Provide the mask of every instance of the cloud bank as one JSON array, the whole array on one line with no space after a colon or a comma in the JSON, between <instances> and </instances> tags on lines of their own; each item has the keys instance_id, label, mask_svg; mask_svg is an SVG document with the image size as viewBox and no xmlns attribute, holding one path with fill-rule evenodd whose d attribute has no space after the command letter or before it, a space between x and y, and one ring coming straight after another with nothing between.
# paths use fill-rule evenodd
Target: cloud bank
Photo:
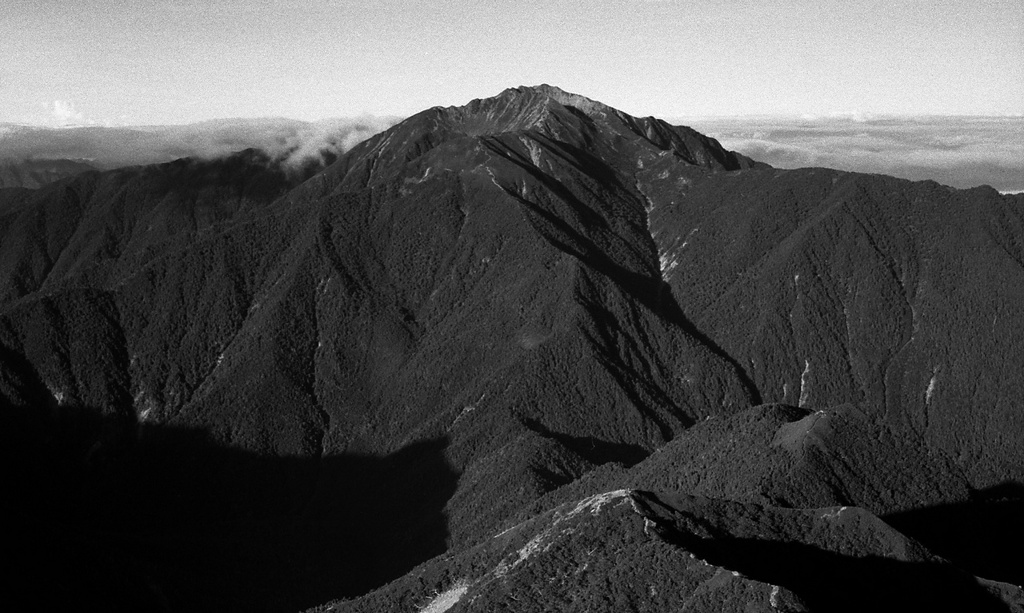
<instances>
[{"instance_id":1,"label":"cloud bank","mask_svg":"<svg viewBox=\"0 0 1024 613\"><path fill-rule=\"evenodd\" d=\"M849 116L783 119L774 118L690 119L680 121L716 138L726 147L781 168L819 166L861 172L886 174L914 180L930 179L950 186L962 188L990 185L1001 191L1024 191L1024 117L950 117L878 118Z\"/></svg>"}]
</instances>

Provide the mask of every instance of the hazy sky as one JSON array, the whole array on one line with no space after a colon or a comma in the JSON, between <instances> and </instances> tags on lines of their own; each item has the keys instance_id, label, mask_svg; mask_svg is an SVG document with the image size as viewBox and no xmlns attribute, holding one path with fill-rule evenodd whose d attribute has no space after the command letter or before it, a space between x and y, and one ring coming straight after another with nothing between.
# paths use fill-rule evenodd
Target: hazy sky
<instances>
[{"instance_id":1,"label":"hazy sky","mask_svg":"<svg viewBox=\"0 0 1024 613\"><path fill-rule=\"evenodd\" d=\"M512 86L550 83L638 115L677 116L772 114L1024 114L1024 0L616 0L576 1L486 0L408 1L386 0L3 0L0 22L0 122L151 124L192 122L210 118L280 116L306 120L363 114L406 115L434 105L458 105Z\"/></svg>"}]
</instances>

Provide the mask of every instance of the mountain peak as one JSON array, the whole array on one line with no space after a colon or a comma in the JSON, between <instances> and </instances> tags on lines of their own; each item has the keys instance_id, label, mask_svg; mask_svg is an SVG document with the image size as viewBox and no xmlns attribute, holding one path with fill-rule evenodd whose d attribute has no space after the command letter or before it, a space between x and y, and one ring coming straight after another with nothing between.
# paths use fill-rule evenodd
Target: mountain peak
<instances>
[{"instance_id":1,"label":"mountain peak","mask_svg":"<svg viewBox=\"0 0 1024 613\"><path fill-rule=\"evenodd\" d=\"M402 173L405 164L446 143L466 138L482 138L491 144L459 145L463 152L492 147L495 138L505 141L505 147L526 146L530 152L519 152L537 164L538 145L526 145L526 141L540 139L550 143L558 142L609 160L615 159L612 165L642 168L645 162L654 162L656 156L670 155L688 165L713 170L734 170L753 167L760 164L735 152L727 151L715 140L684 126L673 126L655 117L638 118L597 101L547 84L509 88L492 97L475 99L462 106L435 106L405 120L354 148L330 171L333 178L323 184L337 187L343 181L353 181L352 185L364 185L372 178L393 178ZM470 166L479 167L481 160L475 160Z\"/></svg>"},{"instance_id":2,"label":"mountain peak","mask_svg":"<svg viewBox=\"0 0 1024 613\"><path fill-rule=\"evenodd\" d=\"M534 86L523 86L507 89L499 95L499 98L527 97L537 99L547 99L566 107L573 107L589 115L606 112L613 109L609 106L581 95L565 91L558 87L546 84L542 84Z\"/></svg>"},{"instance_id":3,"label":"mountain peak","mask_svg":"<svg viewBox=\"0 0 1024 613\"><path fill-rule=\"evenodd\" d=\"M443 115L446 121L456 127L459 132L476 135L521 131L541 127L553 114L582 113L593 118L616 112L611 107L577 94L570 93L552 85L543 84L535 86L522 86L507 89L495 96L473 100L466 105L454 107L436 107L432 110Z\"/></svg>"}]
</instances>

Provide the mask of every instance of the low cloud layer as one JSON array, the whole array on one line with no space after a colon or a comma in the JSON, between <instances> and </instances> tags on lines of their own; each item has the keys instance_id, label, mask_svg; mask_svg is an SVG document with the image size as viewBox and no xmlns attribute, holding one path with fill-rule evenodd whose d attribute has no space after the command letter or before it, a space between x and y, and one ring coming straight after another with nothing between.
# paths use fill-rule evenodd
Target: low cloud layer
<instances>
[{"instance_id":1,"label":"low cloud layer","mask_svg":"<svg viewBox=\"0 0 1024 613\"><path fill-rule=\"evenodd\" d=\"M241 119L217 120L181 126L121 127L104 127L94 126L58 129L9 125L0 125L0 159L27 160L43 160L66 159L83 161L102 169L144 164L161 163L184 157L215 158L250 148L262 149L275 159L298 167L313 161L327 161L397 122L397 118L368 116L359 118L335 119L312 122L284 119ZM75 112L71 106L58 108L55 104L55 111Z\"/></svg>"},{"instance_id":2,"label":"low cloud layer","mask_svg":"<svg viewBox=\"0 0 1024 613\"><path fill-rule=\"evenodd\" d=\"M930 179L950 186L963 188L990 185L1002 191L1018 191L1024 189L1024 117L986 118L960 117L890 118L845 117L779 120L746 118L702 120L694 119L680 121L716 138L726 147L781 168L818 166L861 172L886 174L916 180Z\"/></svg>"}]
</instances>

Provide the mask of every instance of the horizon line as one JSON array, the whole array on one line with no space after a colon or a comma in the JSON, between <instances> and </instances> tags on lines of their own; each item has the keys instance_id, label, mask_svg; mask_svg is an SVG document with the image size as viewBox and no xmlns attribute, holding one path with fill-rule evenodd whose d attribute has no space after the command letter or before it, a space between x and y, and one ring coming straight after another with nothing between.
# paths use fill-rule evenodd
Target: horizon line
<instances>
[{"instance_id":1,"label":"horizon line","mask_svg":"<svg viewBox=\"0 0 1024 613\"><path fill-rule=\"evenodd\" d=\"M637 115L637 117L653 117L670 122L680 120L748 121L752 120L821 121L848 121L865 123L875 121L909 119L1024 119L1024 113L981 114L977 113L881 113L849 111L851 112L819 113L711 114L680 115L664 114ZM309 124L338 120L355 121L362 119L393 119L400 122L422 111L406 115L362 113L351 115L342 115L322 117L317 119L299 119L281 115L235 116L214 117L184 122L150 123L119 123L99 121L69 124L57 124L41 122L0 121L0 126L5 127L51 130L67 130L93 128L124 129L148 129L196 126L206 123L232 121L244 121L259 122L282 121Z\"/></svg>"}]
</instances>

